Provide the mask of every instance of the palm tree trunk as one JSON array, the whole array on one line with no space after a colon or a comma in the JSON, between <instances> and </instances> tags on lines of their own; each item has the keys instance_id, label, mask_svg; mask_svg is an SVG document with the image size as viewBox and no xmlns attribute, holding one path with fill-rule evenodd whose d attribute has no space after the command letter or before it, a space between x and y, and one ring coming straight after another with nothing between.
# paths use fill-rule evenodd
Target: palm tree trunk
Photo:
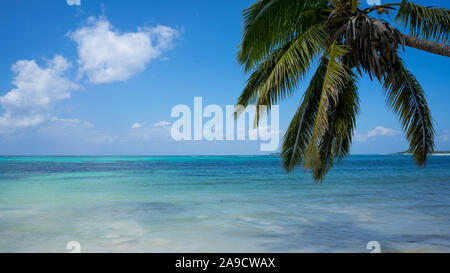
<instances>
[{"instance_id":1,"label":"palm tree trunk","mask_svg":"<svg viewBox=\"0 0 450 273\"><path fill-rule=\"evenodd\" d=\"M417 49L444 56L450 57L450 45L442 44L444 43L439 43L422 39L407 35L403 35L407 46L412 47Z\"/></svg>"}]
</instances>

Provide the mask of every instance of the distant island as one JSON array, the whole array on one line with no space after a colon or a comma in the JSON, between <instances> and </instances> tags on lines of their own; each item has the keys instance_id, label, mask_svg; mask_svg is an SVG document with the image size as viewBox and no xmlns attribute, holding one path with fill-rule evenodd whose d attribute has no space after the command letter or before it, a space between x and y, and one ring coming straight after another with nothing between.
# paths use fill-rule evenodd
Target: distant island
<instances>
[{"instance_id":1,"label":"distant island","mask_svg":"<svg viewBox=\"0 0 450 273\"><path fill-rule=\"evenodd\" d=\"M450 155L450 151L436 151L431 154L433 155ZM390 155L411 155L411 152L409 151L405 151L401 152L393 153Z\"/></svg>"}]
</instances>

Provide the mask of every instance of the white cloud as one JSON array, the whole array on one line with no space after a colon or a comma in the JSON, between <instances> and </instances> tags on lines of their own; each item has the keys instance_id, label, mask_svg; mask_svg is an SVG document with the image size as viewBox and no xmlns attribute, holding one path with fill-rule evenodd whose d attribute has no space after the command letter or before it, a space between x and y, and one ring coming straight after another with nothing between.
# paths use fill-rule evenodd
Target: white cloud
<instances>
[{"instance_id":1,"label":"white cloud","mask_svg":"<svg viewBox=\"0 0 450 273\"><path fill-rule=\"evenodd\" d=\"M84 122L78 119L66 119L62 118L52 117L51 121L65 126L76 127L80 126L82 127L89 128L93 128L95 127L94 124L93 124L89 122Z\"/></svg>"},{"instance_id":2,"label":"white cloud","mask_svg":"<svg viewBox=\"0 0 450 273\"><path fill-rule=\"evenodd\" d=\"M381 5L381 0L367 0L367 4L370 5Z\"/></svg>"},{"instance_id":3,"label":"white cloud","mask_svg":"<svg viewBox=\"0 0 450 273\"><path fill-rule=\"evenodd\" d=\"M396 130L388 128L386 128L382 126L377 126L377 127L365 134L359 134L357 131L355 135L357 141L362 142L366 141L371 138L375 138L379 136L395 136L400 134L400 132Z\"/></svg>"},{"instance_id":4,"label":"white cloud","mask_svg":"<svg viewBox=\"0 0 450 273\"><path fill-rule=\"evenodd\" d=\"M170 127L164 126L142 126L137 130L132 128L132 129L122 133L119 138L118 141L122 143L138 143L152 141L161 141L168 142L172 141L170 131Z\"/></svg>"},{"instance_id":5,"label":"white cloud","mask_svg":"<svg viewBox=\"0 0 450 273\"><path fill-rule=\"evenodd\" d=\"M385 136L392 136L397 135L401 132L392 129L386 128L382 126L377 126L376 128L368 132L368 137Z\"/></svg>"},{"instance_id":6,"label":"white cloud","mask_svg":"<svg viewBox=\"0 0 450 273\"><path fill-rule=\"evenodd\" d=\"M143 71L148 63L153 59L161 56L163 52L171 48L173 43L174 38L178 35L177 31L169 27L160 25L150 28L141 28L136 32L121 33L114 29L108 20L102 17L97 19L91 17L89 20L89 25L78 29L69 35L78 44L79 65L81 74L86 74L91 83L105 83L119 81L126 81L134 75Z\"/></svg>"},{"instance_id":7,"label":"white cloud","mask_svg":"<svg viewBox=\"0 0 450 273\"><path fill-rule=\"evenodd\" d=\"M171 124L170 122L166 121L161 121L159 122L154 124L155 127L163 127L170 126Z\"/></svg>"},{"instance_id":8,"label":"white cloud","mask_svg":"<svg viewBox=\"0 0 450 273\"><path fill-rule=\"evenodd\" d=\"M131 128L134 129L141 128L144 126L141 124L136 122L136 123L133 124Z\"/></svg>"},{"instance_id":9,"label":"white cloud","mask_svg":"<svg viewBox=\"0 0 450 273\"><path fill-rule=\"evenodd\" d=\"M13 132L17 129L38 125L48 119L51 110L55 103L70 97L70 91L81 88L79 86L64 76L64 72L70 67L70 63L62 56L56 55L52 60L48 61L47 68L44 69L38 66L34 60L20 60L13 65L12 69L16 74L13 83L16 87L0 98L0 104L2 105L4 112L0 119L0 133L6 133Z\"/></svg>"},{"instance_id":10,"label":"white cloud","mask_svg":"<svg viewBox=\"0 0 450 273\"><path fill-rule=\"evenodd\" d=\"M115 142L118 138L117 136L113 136L103 131L95 129L94 124L77 119L69 119L52 117L48 123L41 127L36 130L36 133L44 137L60 141L64 141L65 140L71 143L86 143L107 144L111 144Z\"/></svg>"},{"instance_id":11,"label":"white cloud","mask_svg":"<svg viewBox=\"0 0 450 273\"><path fill-rule=\"evenodd\" d=\"M450 130L444 130L442 133L442 134L440 138L443 142L448 142L450 139Z\"/></svg>"},{"instance_id":12,"label":"white cloud","mask_svg":"<svg viewBox=\"0 0 450 273\"><path fill-rule=\"evenodd\" d=\"M81 5L81 0L66 0L67 4L71 6L75 5L79 5L77 6Z\"/></svg>"}]
</instances>

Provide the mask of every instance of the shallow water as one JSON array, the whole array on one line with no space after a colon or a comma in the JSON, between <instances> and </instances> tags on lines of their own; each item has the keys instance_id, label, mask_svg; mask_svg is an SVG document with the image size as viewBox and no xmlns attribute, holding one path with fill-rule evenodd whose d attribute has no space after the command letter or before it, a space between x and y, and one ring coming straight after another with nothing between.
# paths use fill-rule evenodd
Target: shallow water
<instances>
[{"instance_id":1,"label":"shallow water","mask_svg":"<svg viewBox=\"0 0 450 273\"><path fill-rule=\"evenodd\" d=\"M309 175L300 170L293 174L283 173L278 157L273 156L212 156L208 157L0 157L0 252L67 252L66 245L68 241L79 241L84 252L367 252L366 246L369 241L378 241L383 251L450 252L450 156L433 156L425 169L416 169L410 156L351 156L331 171L323 185L314 184Z\"/></svg>"}]
</instances>

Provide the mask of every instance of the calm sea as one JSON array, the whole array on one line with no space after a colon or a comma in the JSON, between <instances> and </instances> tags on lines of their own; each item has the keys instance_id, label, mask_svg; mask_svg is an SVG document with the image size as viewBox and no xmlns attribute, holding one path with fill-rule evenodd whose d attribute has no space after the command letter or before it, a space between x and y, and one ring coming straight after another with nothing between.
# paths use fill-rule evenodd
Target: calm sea
<instances>
[{"instance_id":1,"label":"calm sea","mask_svg":"<svg viewBox=\"0 0 450 273\"><path fill-rule=\"evenodd\" d=\"M425 169L417 169L410 156L351 156L330 172L326 181L320 185L314 184L309 174L299 170L293 174L287 174L281 169L279 159L275 156L146 157L0 157L0 252L68 252L65 245L70 241L79 241L83 252L340 252L367 252L366 246L369 241L379 241L382 251L407 251L450 252L450 156L433 156Z\"/></svg>"}]
</instances>

